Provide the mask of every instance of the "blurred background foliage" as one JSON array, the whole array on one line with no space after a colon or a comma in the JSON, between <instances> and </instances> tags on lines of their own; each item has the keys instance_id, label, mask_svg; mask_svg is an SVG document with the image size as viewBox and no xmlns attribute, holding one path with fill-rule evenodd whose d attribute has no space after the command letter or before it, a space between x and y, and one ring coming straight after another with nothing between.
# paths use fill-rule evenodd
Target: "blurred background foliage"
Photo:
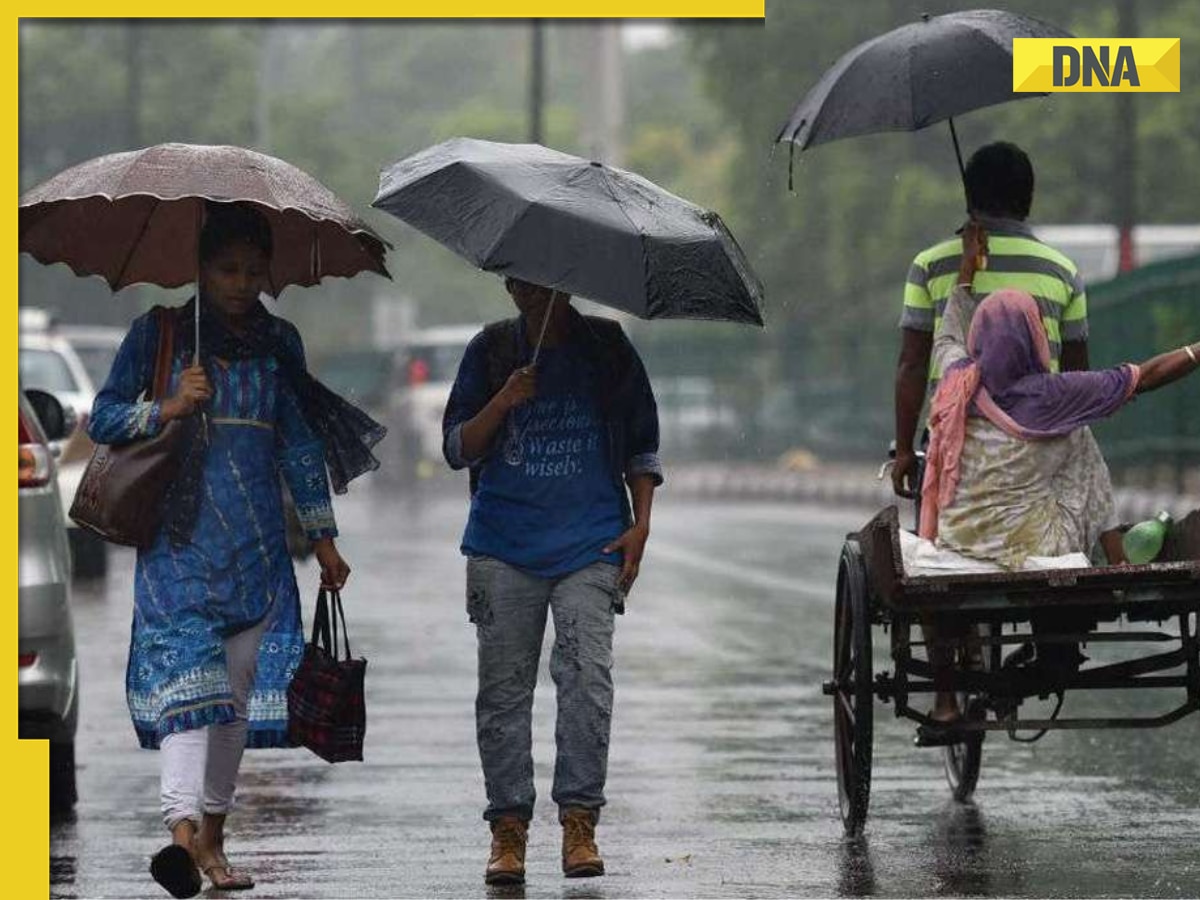
<instances>
[{"instance_id":1,"label":"blurred background foliage","mask_svg":"<svg viewBox=\"0 0 1200 900\"><path fill-rule=\"evenodd\" d=\"M892 382L902 286L910 259L921 248L954 232L965 212L948 128L860 138L819 147L795 157L794 190L788 191L788 147L771 143L794 105L843 52L862 40L917 18L964 7L944 0L862 0L840 4L768 0L766 22L671 23L651 42L623 42L618 162L723 215L765 281L767 330L693 323L628 323L655 379L703 378L737 418L737 429L705 450L711 456L772 458L791 447L805 446L828 458L876 458L890 436ZM396 246L388 257L394 283L367 276L284 293L278 310L299 324L313 352L368 345L378 338L377 306L405 302L421 326L494 320L512 310L497 278L478 272L428 239L369 208L381 166L457 134L519 142L529 134L530 25L526 22L162 22L23 20L20 32L20 180L22 191L67 166L99 154L171 140L248 145L282 157L311 172L354 205ZM1120 117L1112 95L1067 94L981 110L956 120L965 155L991 139L1010 139L1029 151L1037 171L1034 224L1114 222ZM1182 93L1136 95L1136 204L1139 223L1194 223L1200 191L1200 91L1200 54L1200 6L1193 0L1136 0L1137 34L1182 38ZM594 68L584 63L597 38L594 23L546 23L545 143L588 156L598 105ZM103 284L21 258L21 303L50 308L65 320L121 324L163 296L159 289L133 288L113 300ZM1192 296L1156 313L1135 298L1110 307L1160 324L1133 337L1118 328L1100 328L1094 359L1122 359L1146 354L1200 333L1200 303ZM1083 37L1117 35L1119 0L1011 0L1005 7L1058 23Z\"/></svg>"}]
</instances>

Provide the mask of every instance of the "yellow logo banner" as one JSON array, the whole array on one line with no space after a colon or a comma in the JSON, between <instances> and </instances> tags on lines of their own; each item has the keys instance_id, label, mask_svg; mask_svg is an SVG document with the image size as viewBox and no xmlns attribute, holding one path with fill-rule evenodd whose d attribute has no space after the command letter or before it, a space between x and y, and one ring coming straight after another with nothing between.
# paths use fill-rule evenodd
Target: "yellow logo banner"
<instances>
[{"instance_id":1,"label":"yellow logo banner","mask_svg":"<svg viewBox=\"0 0 1200 900\"><path fill-rule=\"evenodd\" d=\"M1013 42L1013 92L1180 92L1180 38L1092 39L1015 38Z\"/></svg>"}]
</instances>

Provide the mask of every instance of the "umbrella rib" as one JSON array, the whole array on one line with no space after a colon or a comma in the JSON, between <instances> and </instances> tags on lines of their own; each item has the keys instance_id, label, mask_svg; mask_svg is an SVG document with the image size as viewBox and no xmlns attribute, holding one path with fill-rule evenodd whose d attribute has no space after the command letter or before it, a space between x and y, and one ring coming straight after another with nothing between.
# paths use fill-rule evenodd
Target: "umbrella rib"
<instances>
[{"instance_id":1,"label":"umbrella rib","mask_svg":"<svg viewBox=\"0 0 1200 900\"><path fill-rule=\"evenodd\" d=\"M603 165L599 167L604 184L617 208L635 231L638 235L642 253L643 289L648 303L649 297L649 292L646 286L648 282L649 274L645 240L646 236L643 229L637 225L627 211L622 205L611 183L608 170Z\"/></svg>"},{"instance_id":2,"label":"umbrella rib","mask_svg":"<svg viewBox=\"0 0 1200 900\"><path fill-rule=\"evenodd\" d=\"M525 206L520 212L497 237L495 241L479 257L479 261L471 260L475 264L486 271L491 262L492 256L504 242L508 236L532 209L552 194L558 189L558 184L550 184L538 197L520 198L525 201Z\"/></svg>"},{"instance_id":3,"label":"umbrella rib","mask_svg":"<svg viewBox=\"0 0 1200 900\"><path fill-rule=\"evenodd\" d=\"M113 285L114 290L118 289L126 273L139 244L148 231L150 222L163 201L155 197L155 204L143 221L142 226L136 238L131 244Z\"/></svg>"},{"instance_id":4,"label":"umbrella rib","mask_svg":"<svg viewBox=\"0 0 1200 900\"><path fill-rule=\"evenodd\" d=\"M123 195L123 187L127 178L140 161L140 156L135 150L130 156L128 163L117 180L112 190L112 197L107 198L114 201Z\"/></svg>"},{"instance_id":5,"label":"umbrella rib","mask_svg":"<svg viewBox=\"0 0 1200 900\"><path fill-rule=\"evenodd\" d=\"M278 299L282 290L276 290L275 278L270 265L268 265L266 274L268 289L268 291L272 297Z\"/></svg>"}]
</instances>

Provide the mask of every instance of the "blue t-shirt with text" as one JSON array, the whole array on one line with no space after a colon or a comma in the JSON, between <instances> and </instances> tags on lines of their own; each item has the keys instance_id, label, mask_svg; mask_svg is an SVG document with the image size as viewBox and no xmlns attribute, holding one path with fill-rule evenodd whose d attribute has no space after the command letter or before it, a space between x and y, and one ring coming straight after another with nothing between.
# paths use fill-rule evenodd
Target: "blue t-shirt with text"
<instances>
[{"instance_id":1,"label":"blue t-shirt with text","mask_svg":"<svg viewBox=\"0 0 1200 900\"><path fill-rule=\"evenodd\" d=\"M485 554L541 577L559 577L600 561L619 564L620 554L602 554L603 548L623 532L620 486L614 483L605 430L594 401L596 374L588 360L570 345L542 349L537 366L537 395L509 414L482 469L462 543L463 554ZM481 353L467 353L459 379L484 380L486 361Z\"/></svg>"}]
</instances>

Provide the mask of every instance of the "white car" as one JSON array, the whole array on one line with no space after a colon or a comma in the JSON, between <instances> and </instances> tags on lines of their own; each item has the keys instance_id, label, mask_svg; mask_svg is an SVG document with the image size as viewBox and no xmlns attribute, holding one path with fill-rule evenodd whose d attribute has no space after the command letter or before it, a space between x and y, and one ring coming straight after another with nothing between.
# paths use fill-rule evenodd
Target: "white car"
<instances>
[{"instance_id":1,"label":"white car","mask_svg":"<svg viewBox=\"0 0 1200 900\"><path fill-rule=\"evenodd\" d=\"M85 369L94 387L98 390L105 384L120 346L126 334L125 329L110 326L60 325L53 330L68 341Z\"/></svg>"},{"instance_id":2,"label":"white car","mask_svg":"<svg viewBox=\"0 0 1200 900\"><path fill-rule=\"evenodd\" d=\"M52 393L80 417L79 424L85 426L97 390L84 364L68 340L55 329L34 331L22 330L19 337L19 369L21 382L28 389L37 389Z\"/></svg>"},{"instance_id":3,"label":"white car","mask_svg":"<svg viewBox=\"0 0 1200 900\"><path fill-rule=\"evenodd\" d=\"M33 390L19 392L18 583L18 668L19 737L49 740L51 813L67 813L76 802L75 739L79 703L78 676L70 599L71 560L58 490L52 440L63 438L70 426L70 415L53 395Z\"/></svg>"},{"instance_id":4,"label":"white car","mask_svg":"<svg viewBox=\"0 0 1200 900\"><path fill-rule=\"evenodd\" d=\"M59 488L64 517L68 512L77 487L94 447L86 432L96 388L87 368L67 338L52 323L42 323L32 316L22 315L19 339L19 370L21 384L27 389L37 389L51 393L73 412L77 425L67 437L52 444L57 459ZM77 526L68 518L67 523L76 576L96 578L107 571L107 547L97 536Z\"/></svg>"}]
</instances>

